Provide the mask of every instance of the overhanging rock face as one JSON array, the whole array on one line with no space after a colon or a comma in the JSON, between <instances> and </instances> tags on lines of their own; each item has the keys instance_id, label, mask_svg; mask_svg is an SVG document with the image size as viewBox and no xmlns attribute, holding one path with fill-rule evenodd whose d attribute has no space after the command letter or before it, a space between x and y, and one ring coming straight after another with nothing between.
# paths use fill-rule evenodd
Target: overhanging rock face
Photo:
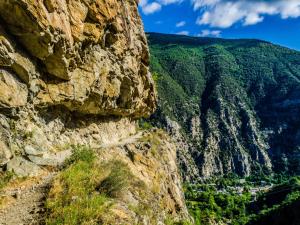
<instances>
[{"instance_id":1,"label":"overhanging rock face","mask_svg":"<svg viewBox=\"0 0 300 225\"><path fill-rule=\"evenodd\" d=\"M137 4L135 0L38 0L34 1L28 0L0 0L0 14L1 18L0 27L0 107L6 109L29 105L37 107L46 107L56 105L63 105L70 110L86 114L92 114L106 116L122 116L138 117L147 116L152 113L155 108L156 99L153 81L149 72L149 56L147 44L143 28L137 9Z\"/></svg>"},{"instance_id":2,"label":"overhanging rock face","mask_svg":"<svg viewBox=\"0 0 300 225\"><path fill-rule=\"evenodd\" d=\"M156 108L156 96L153 79L149 71L149 52L146 38L135 0L0 0L0 169L19 169L24 166L20 175L29 174L34 171L32 163L39 166L59 164L61 160L69 155L71 145L87 145L95 148L107 144L114 143L135 133L136 129L135 119L149 116Z\"/></svg>"}]
</instances>

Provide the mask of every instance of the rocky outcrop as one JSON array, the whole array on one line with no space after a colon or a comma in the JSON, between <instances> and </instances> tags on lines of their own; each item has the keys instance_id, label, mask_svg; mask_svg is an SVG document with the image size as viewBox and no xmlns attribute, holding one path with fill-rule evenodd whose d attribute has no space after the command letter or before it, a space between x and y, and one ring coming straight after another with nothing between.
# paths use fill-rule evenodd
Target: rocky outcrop
<instances>
[{"instance_id":1,"label":"rocky outcrop","mask_svg":"<svg viewBox=\"0 0 300 225\"><path fill-rule=\"evenodd\" d=\"M138 140L136 119L149 116L156 109L156 95L153 80L149 71L149 53L146 39L138 12L136 0L76 0L72 1L62 0L2 0L0 4L0 173L10 171L21 177L41 176L50 169L59 168L72 153L74 146L85 145L94 149L102 149L98 163L104 163L110 159L119 159L129 166L133 174L145 184L142 197L134 189L123 202L119 202L112 213L116 213L115 225L119 221L130 221L130 224L164 224L169 215L176 221L180 219L188 218L176 163L176 149L164 133L153 134L159 141L152 142L149 134L143 136L144 140ZM137 212L140 206L147 208L145 216ZM6 212L11 216L14 212ZM127 140L124 144L121 140Z\"/></svg>"},{"instance_id":2,"label":"rocky outcrop","mask_svg":"<svg viewBox=\"0 0 300 225\"><path fill-rule=\"evenodd\" d=\"M153 81L148 69L149 61L149 54L146 40L140 18L138 14L136 1L64 1L53 0L37 1L17 0L11 1L5 0L0 2L0 76L1 154L0 162L3 167L13 156L24 156L31 161L39 165L54 165L58 158L68 156L68 152L57 154L58 150L63 143L99 145L133 133L135 124L127 121L136 118L149 116L155 110L156 98ZM18 160L9 166L20 164ZM74 119L76 112L79 116ZM121 119L125 117L132 119Z\"/></svg>"},{"instance_id":3,"label":"rocky outcrop","mask_svg":"<svg viewBox=\"0 0 300 225\"><path fill-rule=\"evenodd\" d=\"M71 156L74 146L83 145L88 146L98 152L97 163L105 165L112 159L126 164L140 185L131 187L122 194L123 198L116 201L109 215L113 220L110 224L166 224L170 219L174 222L189 219L183 196L181 182L176 163L176 149L167 135L160 131L138 133L136 119L149 116L156 108L156 96L153 80L149 71L149 54L146 39L137 8L137 1L133 0L98 0L94 1L86 0L40 0L36 1L20 0L2 0L0 5L0 173L10 171L20 177L42 176L62 166L65 160ZM27 221L23 218L32 218L28 210L39 206L33 201L27 201L28 208L22 208L23 217L17 218L12 217L15 213L14 205L8 206L2 215L10 221ZM16 199L16 206L21 208L26 198ZM42 196L48 195L42 192Z\"/></svg>"},{"instance_id":4,"label":"rocky outcrop","mask_svg":"<svg viewBox=\"0 0 300 225\"><path fill-rule=\"evenodd\" d=\"M187 137L183 135L181 125L167 116L164 115L161 111L159 105L156 113L151 116L151 122L155 123L155 125L159 127L163 127L169 134L175 144L177 151L177 158L178 164L180 168L180 172L184 180L190 182L195 182L201 179L199 175L200 173L199 169L196 163L194 158L192 156L191 152L195 152L197 155L197 149L188 141ZM194 128L197 130L199 128Z\"/></svg>"},{"instance_id":5,"label":"rocky outcrop","mask_svg":"<svg viewBox=\"0 0 300 225\"><path fill-rule=\"evenodd\" d=\"M47 107L57 105L62 105L73 111L89 114L139 117L149 115L155 107L155 96L153 82L148 69L149 60L147 44L137 9L137 4L134 0L130 1L69 1L47 0L31 1L5 0L0 2L1 23L0 28L1 84L1 95L0 102L2 107L10 108L24 106L30 104L37 107Z\"/></svg>"},{"instance_id":6,"label":"rocky outcrop","mask_svg":"<svg viewBox=\"0 0 300 225\"><path fill-rule=\"evenodd\" d=\"M247 108L240 99L237 98L233 103L219 96L217 100L216 107L209 109L205 117L202 118L205 124L203 145L205 148L200 154L202 159L201 172L205 177L209 177L213 175L219 175L228 174L233 172L242 176L250 176L255 171L255 166L260 165L267 171L271 171L272 167L271 161L267 153L268 145L266 141L262 136L259 130L257 120L254 112ZM235 105L238 107L234 108L230 107L230 105Z\"/></svg>"},{"instance_id":7,"label":"rocky outcrop","mask_svg":"<svg viewBox=\"0 0 300 225\"><path fill-rule=\"evenodd\" d=\"M112 218L114 224L142 224L146 225L163 224L167 224L166 221L171 220L173 223L181 221L190 221L189 216L186 208L181 185L181 178L177 167L176 152L176 147L168 135L162 130L155 129L151 131L142 132L138 140L133 142L129 139L110 147L99 150L99 157L102 163L108 162L113 160L117 160L125 163L129 168L132 174L132 180L137 179L139 184L131 185L123 196L113 207L109 213Z\"/></svg>"}]
</instances>

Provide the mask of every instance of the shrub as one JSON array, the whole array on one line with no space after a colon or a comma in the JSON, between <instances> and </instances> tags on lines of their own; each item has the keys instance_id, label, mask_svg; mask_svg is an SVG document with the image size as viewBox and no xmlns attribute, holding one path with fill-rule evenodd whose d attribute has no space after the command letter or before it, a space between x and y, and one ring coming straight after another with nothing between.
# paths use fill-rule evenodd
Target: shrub
<instances>
[{"instance_id":1,"label":"shrub","mask_svg":"<svg viewBox=\"0 0 300 225\"><path fill-rule=\"evenodd\" d=\"M95 153L90 148L81 146L74 148L74 153L73 155L55 180L46 201L46 208L48 212L46 224L51 225L65 224L72 225L76 225L83 224L87 225L96 224L103 224L104 219L109 219L110 214L108 210L113 206L115 198L121 195L124 190L129 186L132 176L127 166L123 163L117 160L113 160L103 164L97 162Z\"/></svg>"},{"instance_id":2,"label":"shrub","mask_svg":"<svg viewBox=\"0 0 300 225\"><path fill-rule=\"evenodd\" d=\"M0 190L4 188L12 179L14 175L12 172L0 172Z\"/></svg>"},{"instance_id":3,"label":"shrub","mask_svg":"<svg viewBox=\"0 0 300 225\"><path fill-rule=\"evenodd\" d=\"M143 130L148 130L152 128L153 128L152 124L148 122L143 119L140 119L138 123L139 123L139 128Z\"/></svg>"},{"instance_id":4,"label":"shrub","mask_svg":"<svg viewBox=\"0 0 300 225\"><path fill-rule=\"evenodd\" d=\"M128 168L123 162L119 161L113 161L111 166L111 170L109 176L106 177L100 184L97 188L97 190L101 193L113 198L117 197L125 190L129 187L129 181L132 176Z\"/></svg>"},{"instance_id":5,"label":"shrub","mask_svg":"<svg viewBox=\"0 0 300 225\"><path fill-rule=\"evenodd\" d=\"M85 146L81 146L77 145L79 146L73 146L73 153L71 157L65 162L65 167L71 166L70 165L80 161L85 161L83 162L91 163L93 162L95 158L95 154L93 150L89 147Z\"/></svg>"}]
</instances>

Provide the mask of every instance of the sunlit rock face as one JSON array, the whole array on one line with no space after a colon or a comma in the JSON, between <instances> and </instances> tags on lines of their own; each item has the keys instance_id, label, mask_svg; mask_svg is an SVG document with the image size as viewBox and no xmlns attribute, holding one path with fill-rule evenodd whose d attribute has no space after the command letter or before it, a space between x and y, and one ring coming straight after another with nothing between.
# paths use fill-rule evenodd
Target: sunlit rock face
<instances>
[{"instance_id":1,"label":"sunlit rock face","mask_svg":"<svg viewBox=\"0 0 300 225\"><path fill-rule=\"evenodd\" d=\"M153 82L148 69L149 59L148 49L141 21L138 14L136 1L98 0L94 1L88 0L39 0L35 1L27 0L2 0L0 4L0 14L1 18L0 31L0 78L1 92L0 103L1 107L10 108L31 105L42 107L57 105L63 105L70 110L86 114L123 116L138 117L147 116L152 113L155 108L156 99Z\"/></svg>"},{"instance_id":2,"label":"sunlit rock face","mask_svg":"<svg viewBox=\"0 0 300 225\"><path fill-rule=\"evenodd\" d=\"M0 169L22 171L21 176L34 175L37 170L33 163L40 167L59 164L69 155L70 145L86 145L96 148L114 143L136 133L136 126L135 119L148 116L156 109L156 96L153 79L149 71L149 53L146 38L135 0L14 0L0 0L0 7ZM25 168L15 168L21 166Z\"/></svg>"},{"instance_id":3,"label":"sunlit rock face","mask_svg":"<svg viewBox=\"0 0 300 225\"><path fill-rule=\"evenodd\" d=\"M156 109L156 95L153 80L149 71L149 53L146 39L137 8L137 1L133 0L0 0L0 172L11 171L21 177L37 176L46 170L60 167L71 154L75 146L82 145L90 147L97 152L99 165L115 158L125 163L144 186L135 186L123 193L125 197L116 203L114 209L108 215L113 220L112 224L165 224L165 220L171 216L173 220L189 219L184 200L180 178L176 162L176 149L165 133L157 131L143 133L137 130L136 118L149 116Z\"/></svg>"}]
</instances>

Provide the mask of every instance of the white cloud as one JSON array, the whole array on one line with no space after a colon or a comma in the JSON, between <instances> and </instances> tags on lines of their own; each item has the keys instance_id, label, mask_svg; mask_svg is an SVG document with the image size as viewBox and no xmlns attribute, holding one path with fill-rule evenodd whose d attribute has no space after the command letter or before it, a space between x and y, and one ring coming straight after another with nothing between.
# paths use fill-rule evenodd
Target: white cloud
<instances>
[{"instance_id":1,"label":"white cloud","mask_svg":"<svg viewBox=\"0 0 300 225\"><path fill-rule=\"evenodd\" d=\"M248 14L244 21L244 25L252 25L262 22L264 19L264 17L259 15L259 14L254 13L250 13L249 16Z\"/></svg>"},{"instance_id":2,"label":"white cloud","mask_svg":"<svg viewBox=\"0 0 300 225\"><path fill-rule=\"evenodd\" d=\"M139 5L141 8L143 13L146 15L152 14L161 10L162 8L162 6L164 6L172 4L179 4L183 2L185 0L157 0L149 2L147 1L149 0L140 0Z\"/></svg>"},{"instance_id":3,"label":"white cloud","mask_svg":"<svg viewBox=\"0 0 300 225\"><path fill-rule=\"evenodd\" d=\"M141 0L139 4L141 8L143 13L146 15L152 14L161 10L162 7L161 4L160 4L156 2L147 3L149 2L146 0Z\"/></svg>"},{"instance_id":4,"label":"white cloud","mask_svg":"<svg viewBox=\"0 0 300 225\"><path fill-rule=\"evenodd\" d=\"M194 7L194 10L196 10L202 7L207 6L213 6L220 2L222 0L191 0Z\"/></svg>"},{"instance_id":5,"label":"white cloud","mask_svg":"<svg viewBox=\"0 0 300 225\"><path fill-rule=\"evenodd\" d=\"M280 15L282 19L293 18L300 17L300 0L254 0L250 1L244 0L191 0L193 4L195 10L200 10L201 14L197 20L196 23L200 25L208 25L214 27L226 28L230 27L234 24L240 22L245 26L250 25L256 24L264 20L264 16L269 15Z\"/></svg>"},{"instance_id":6,"label":"white cloud","mask_svg":"<svg viewBox=\"0 0 300 225\"><path fill-rule=\"evenodd\" d=\"M212 30L204 29L206 30L202 30L200 34L199 34L196 36L203 37L209 37L207 36L214 37L220 37L221 35L221 31L219 30Z\"/></svg>"},{"instance_id":7,"label":"white cloud","mask_svg":"<svg viewBox=\"0 0 300 225\"><path fill-rule=\"evenodd\" d=\"M189 35L189 31L181 31L175 34L180 35L185 35L185 36Z\"/></svg>"},{"instance_id":8,"label":"white cloud","mask_svg":"<svg viewBox=\"0 0 300 225\"><path fill-rule=\"evenodd\" d=\"M185 21L181 21L177 23L176 22L176 27L179 27L177 28L182 27L186 25L186 22Z\"/></svg>"}]
</instances>

